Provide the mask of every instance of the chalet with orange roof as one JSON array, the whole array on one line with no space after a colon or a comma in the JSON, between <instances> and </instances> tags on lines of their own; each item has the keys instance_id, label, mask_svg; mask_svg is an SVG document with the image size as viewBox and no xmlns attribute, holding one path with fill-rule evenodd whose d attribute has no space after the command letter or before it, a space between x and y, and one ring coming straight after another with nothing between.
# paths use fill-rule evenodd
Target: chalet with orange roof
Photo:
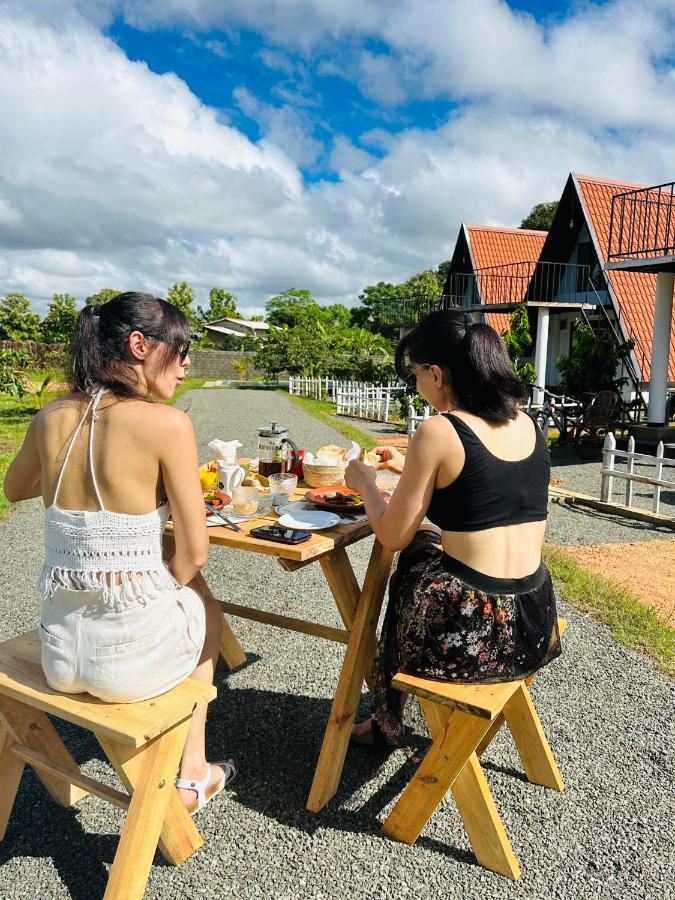
<instances>
[{"instance_id":1,"label":"chalet with orange roof","mask_svg":"<svg viewBox=\"0 0 675 900\"><path fill-rule=\"evenodd\" d=\"M473 300L488 305L495 305L515 298L506 295L509 284L497 278L490 277L490 273L510 264L522 261L531 261L531 269L537 263L547 232L500 226L472 225L462 223L455 247L443 295L454 296L463 293L468 300L472 282L466 276L476 273L477 279ZM508 314L504 312L485 312L486 321L500 333L508 328ZM526 266L523 270L522 296L518 299L523 300L532 270Z\"/></svg>"}]
</instances>

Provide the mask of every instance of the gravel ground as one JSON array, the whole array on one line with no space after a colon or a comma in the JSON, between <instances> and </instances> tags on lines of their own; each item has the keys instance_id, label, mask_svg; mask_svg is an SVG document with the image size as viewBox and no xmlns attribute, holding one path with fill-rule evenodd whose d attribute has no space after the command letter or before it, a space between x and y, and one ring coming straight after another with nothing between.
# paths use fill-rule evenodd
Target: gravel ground
<instances>
[{"instance_id":1,"label":"gravel ground","mask_svg":"<svg viewBox=\"0 0 675 900\"><path fill-rule=\"evenodd\" d=\"M476 865L452 799L446 799L412 848L381 838L378 827L411 775L410 764L400 751L385 759L350 749L338 794L318 816L306 812L304 806L343 651L340 646L237 619L232 623L248 655L248 664L234 673L217 670L218 699L210 706L209 745L215 758L235 755L241 768L233 793L216 799L197 818L207 844L178 870L157 857L148 882L147 898L275 898L331 898L479 898L654 898L673 898L671 830L675 814L672 712L675 707L675 684L637 655L614 642L607 629L562 603L560 611L570 619L563 656L537 677L532 693L567 786L562 795L525 782L509 735L501 733L484 758L486 774L524 874L515 884ZM0 898L95 898L102 895L123 814L91 797L71 811L54 806L31 772L26 773L0 854ZM270 559L213 548L206 576L218 596L337 625L337 617L318 566L287 575ZM342 438L277 395L239 391L195 391L191 408L203 458L210 437L241 437L245 454L255 451L255 426L276 417L307 447ZM0 528L0 637L5 638L37 625L39 606L34 587L40 560L41 509L37 502L24 503ZM115 782L94 739L77 728L59 725L67 744L88 774ZM605 519L572 511L565 533L579 537L594 533L598 542L610 540ZM349 552L358 576L362 578L371 542L363 541ZM418 715L411 703L410 718L417 745L428 744ZM361 713L369 712L364 693ZM553 517L551 531L561 528Z\"/></svg>"}]
</instances>

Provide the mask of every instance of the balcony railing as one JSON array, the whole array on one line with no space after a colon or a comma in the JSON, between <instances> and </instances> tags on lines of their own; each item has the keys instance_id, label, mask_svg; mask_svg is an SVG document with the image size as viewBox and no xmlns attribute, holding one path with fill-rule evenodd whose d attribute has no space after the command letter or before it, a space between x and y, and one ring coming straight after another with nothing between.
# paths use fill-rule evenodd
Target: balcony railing
<instances>
[{"instance_id":1,"label":"balcony railing","mask_svg":"<svg viewBox=\"0 0 675 900\"><path fill-rule=\"evenodd\" d=\"M498 266L479 269L474 273L456 273L450 276L447 293L443 297L443 306L464 308L480 304L517 303L525 301L597 303L596 289L603 290L603 285L594 285L591 280L590 266L584 265L527 260Z\"/></svg>"},{"instance_id":2,"label":"balcony railing","mask_svg":"<svg viewBox=\"0 0 675 900\"><path fill-rule=\"evenodd\" d=\"M600 298L598 291L604 291L604 284L593 284L590 266L584 265L526 260L499 266L479 269L472 273L453 273L446 284L446 292L440 300L431 300L427 298L393 298L381 301L378 311L378 318L389 325L398 327L413 324L435 309L466 308L483 304L513 304L525 301L586 303L595 305Z\"/></svg>"},{"instance_id":3,"label":"balcony railing","mask_svg":"<svg viewBox=\"0 0 675 900\"><path fill-rule=\"evenodd\" d=\"M631 191L616 195L612 199L607 260L611 260L652 257L675 254L675 181L655 186Z\"/></svg>"}]
</instances>

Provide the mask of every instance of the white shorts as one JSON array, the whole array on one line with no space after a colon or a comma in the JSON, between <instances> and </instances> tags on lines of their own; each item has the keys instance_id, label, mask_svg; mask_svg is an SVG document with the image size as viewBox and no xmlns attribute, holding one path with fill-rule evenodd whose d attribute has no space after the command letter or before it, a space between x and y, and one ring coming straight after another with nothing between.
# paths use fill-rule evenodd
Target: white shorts
<instances>
[{"instance_id":1,"label":"white shorts","mask_svg":"<svg viewBox=\"0 0 675 900\"><path fill-rule=\"evenodd\" d=\"M48 684L55 690L65 693L87 692L103 701L119 703L136 702L165 693L186 678L197 667L205 640L206 620L203 599L189 587L166 591L144 604L142 596L120 611L113 611L103 605L101 590L75 590L58 587L50 599L43 602L41 618L42 665Z\"/></svg>"}]
</instances>

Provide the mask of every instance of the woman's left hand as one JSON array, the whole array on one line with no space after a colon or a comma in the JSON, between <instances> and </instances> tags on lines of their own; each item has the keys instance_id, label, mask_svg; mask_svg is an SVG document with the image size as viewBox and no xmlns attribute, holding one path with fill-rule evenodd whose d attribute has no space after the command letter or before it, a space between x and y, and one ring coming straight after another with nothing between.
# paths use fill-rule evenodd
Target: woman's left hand
<instances>
[{"instance_id":1,"label":"woman's left hand","mask_svg":"<svg viewBox=\"0 0 675 900\"><path fill-rule=\"evenodd\" d=\"M345 482L347 487L360 493L363 491L363 487L369 483L375 483L376 475L376 470L371 466L365 464L357 460L351 460L348 465L345 472Z\"/></svg>"}]
</instances>

